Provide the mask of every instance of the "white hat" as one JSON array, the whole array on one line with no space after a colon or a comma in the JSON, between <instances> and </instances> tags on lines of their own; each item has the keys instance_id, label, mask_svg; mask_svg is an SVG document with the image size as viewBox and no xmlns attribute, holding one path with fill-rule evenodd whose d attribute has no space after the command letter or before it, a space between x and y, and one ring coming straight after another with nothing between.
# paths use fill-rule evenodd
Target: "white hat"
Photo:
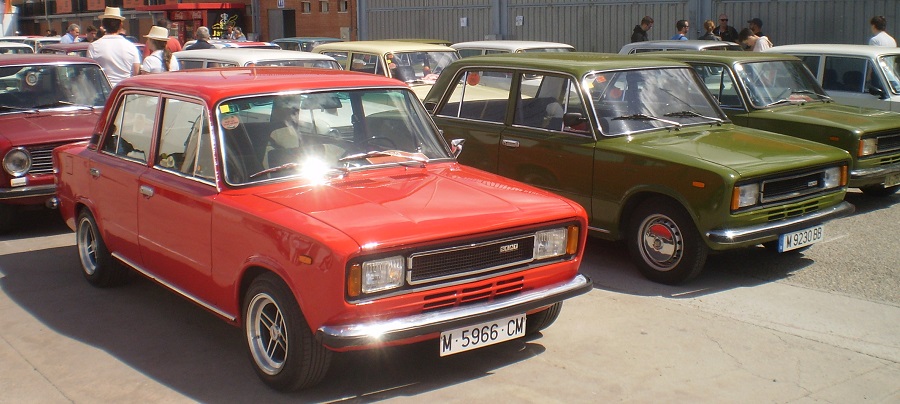
<instances>
[{"instance_id":1,"label":"white hat","mask_svg":"<svg viewBox=\"0 0 900 404\"><path fill-rule=\"evenodd\" d=\"M167 41L169 37L168 34L168 29L164 27L158 26L152 26L148 34L143 37L155 40L160 40Z\"/></svg>"},{"instance_id":2,"label":"white hat","mask_svg":"<svg viewBox=\"0 0 900 404\"><path fill-rule=\"evenodd\" d=\"M121 9L117 7L106 7L103 15L99 15L99 19L112 19L125 20L121 13Z\"/></svg>"}]
</instances>

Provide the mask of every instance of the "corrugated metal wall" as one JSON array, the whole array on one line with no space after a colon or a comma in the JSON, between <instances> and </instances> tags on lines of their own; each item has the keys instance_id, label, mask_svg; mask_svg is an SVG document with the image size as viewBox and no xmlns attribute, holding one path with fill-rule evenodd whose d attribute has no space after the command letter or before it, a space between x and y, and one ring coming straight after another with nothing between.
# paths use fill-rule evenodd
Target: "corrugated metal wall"
<instances>
[{"instance_id":1,"label":"corrugated metal wall","mask_svg":"<svg viewBox=\"0 0 900 404\"><path fill-rule=\"evenodd\" d=\"M492 33L491 13L493 1L487 0L369 0L367 10L364 11L368 29L368 33L361 33L361 38L372 39L399 38L424 38L445 39L455 42L479 40ZM460 18L467 18L467 27L460 27Z\"/></svg>"},{"instance_id":2,"label":"corrugated metal wall","mask_svg":"<svg viewBox=\"0 0 900 404\"><path fill-rule=\"evenodd\" d=\"M568 43L583 51L604 52L617 52L624 44L628 43L634 26L638 24L643 16L650 15L656 23L649 33L650 39L668 39L675 33L674 22L680 19L690 19L688 0L657 1L561 1L551 2L536 0L509 0L506 26L507 32L506 39L539 40ZM516 26L517 16L522 16L522 26Z\"/></svg>"},{"instance_id":3,"label":"corrugated metal wall","mask_svg":"<svg viewBox=\"0 0 900 404\"><path fill-rule=\"evenodd\" d=\"M601 52L615 52L629 40L633 28L645 14L652 16L656 22L649 34L652 39L669 39L674 33L674 22L680 19L688 19L694 28L688 37L696 38L705 18L715 20L722 11L729 15L731 24L739 29L745 27L748 19L758 17L764 21L763 31L778 45L797 43L866 43L871 34L868 22L873 15L885 15L888 20L888 32L900 39L900 0L666 0L644 1L582 0L358 0L365 29L359 36L365 39L398 38L438 38L455 42L484 39L493 36L509 39L557 41L572 44L579 50ZM460 27L460 18L467 18L467 27Z\"/></svg>"},{"instance_id":4,"label":"corrugated metal wall","mask_svg":"<svg viewBox=\"0 0 900 404\"><path fill-rule=\"evenodd\" d=\"M896 38L900 38L900 0L760 0L754 1L740 0L715 0L712 8L716 14L726 12L735 26L744 27L749 19L757 17L763 20L763 32L777 45L805 43L836 43L865 44L871 36L869 21L873 16L882 15L886 17L888 22L887 32Z\"/></svg>"}]
</instances>

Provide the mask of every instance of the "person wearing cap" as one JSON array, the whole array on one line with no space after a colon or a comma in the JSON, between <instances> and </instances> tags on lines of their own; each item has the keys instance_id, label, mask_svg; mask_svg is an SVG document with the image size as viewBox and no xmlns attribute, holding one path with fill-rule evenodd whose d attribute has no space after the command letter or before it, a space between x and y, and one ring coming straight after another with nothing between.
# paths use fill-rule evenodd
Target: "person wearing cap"
<instances>
[{"instance_id":1,"label":"person wearing cap","mask_svg":"<svg viewBox=\"0 0 900 404\"><path fill-rule=\"evenodd\" d=\"M744 28L739 34L737 42L747 47L752 51L757 52L762 52L773 47L772 42L765 36L757 36L748 28Z\"/></svg>"},{"instance_id":2,"label":"person wearing cap","mask_svg":"<svg viewBox=\"0 0 900 404\"><path fill-rule=\"evenodd\" d=\"M88 56L96 61L101 67L109 80L111 85L114 86L126 78L139 74L141 63L138 48L129 40L119 34L124 18L119 7L106 7L103 15L99 16L102 26L107 34L88 45Z\"/></svg>"},{"instance_id":3,"label":"person wearing cap","mask_svg":"<svg viewBox=\"0 0 900 404\"><path fill-rule=\"evenodd\" d=\"M208 42L211 38L210 32L208 28L204 26L200 26L197 30L195 35L196 41L195 43L185 48L184 50L209 49L215 48L214 46Z\"/></svg>"},{"instance_id":4,"label":"person wearing cap","mask_svg":"<svg viewBox=\"0 0 900 404\"><path fill-rule=\"evenodd\" d=\"M70 44L80 42L81 38L79 38L80 30L80 26L74 23L69 25L67 29L67 33L60 38L60 44Z\"/></svg>"},{"instance_id":5,"label":"person wearing cap","mask_svg":"<svg viewBox=\"0 0 900 404\"><path fill-rule=\"evenodd\" d=\"M747 21L748 27L755 36L760 37L766 36L760 31L763 25L762 19L758 18L753 18Z\"/></svg>"},{"instance_id":6,"label":"person wearing cap","mask_svg":"<svg viewBox=\"0 0 900 404\"><path fill-rule=\"evenodd\" d=\"M886 27L886 18L883 16L875 16L870 19L871 30L874 35L868 42L869 45L891 47L897 47L897 41L885 31Z\"/></svg>"},{"instance_id":7,"label":"person wearing cap","mask_svg":"<svg viewBox=\"0 0 900 404\"><path fill-rule=\"evenodd\" d=\"M719 15L719 24L713 32L713 34L721 38L722 41L737 42L738 34L737 30L732 26L728 26L729 19L728 15L723 13Z\"/></svg>"},{"instance_id":8,"label":"person wearing cap","mask_svg":"<svg viewBox=\"0 0 900 404\"><path fill-rule=\"evenodd\" d=\"M146 37L147 39L147 47L151 50L151 54L142 61L141 68L141 73L158 73L178 70L177 62L174 62L172 51L166 46L169 39L168 31L165 27L153 26Z\"/></svg>"}]
</instances>

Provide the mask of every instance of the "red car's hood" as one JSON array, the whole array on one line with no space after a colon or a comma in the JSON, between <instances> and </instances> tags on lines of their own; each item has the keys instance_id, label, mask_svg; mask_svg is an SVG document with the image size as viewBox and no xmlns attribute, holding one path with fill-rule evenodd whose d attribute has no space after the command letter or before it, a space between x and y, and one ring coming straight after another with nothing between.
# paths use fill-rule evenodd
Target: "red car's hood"
<instances>
[{"instance_id":1,"label":"red car's hood","mask_svg":"<svg viewBox=\"0 0 900 404\"><path fill-rule=\"evenodd\" d=\"M43 111L35 113L16 113L0 115L0 136L6 139L13 145L23 145L56 143L85 140L90 137L102 110L98 108L93 111L88 110L68 111Z\"/></svg>"},{"instance_id":2,"label":"red car's hood","mask_svg":"<svg viewBox=\"0 0 900 404\"><path fill-rule=\"evenodd\" d=\"M260 197L307 214L342 231L363 246L376 244L382 246L400 246L423 241L473 234L579 216L575 203L520 183L478 170L453 164L442 164L441 167L381 170L385 175L360 174L352 173L346 178L326 185L297 187L258 195Z\"/></svg>"}]
</instances>

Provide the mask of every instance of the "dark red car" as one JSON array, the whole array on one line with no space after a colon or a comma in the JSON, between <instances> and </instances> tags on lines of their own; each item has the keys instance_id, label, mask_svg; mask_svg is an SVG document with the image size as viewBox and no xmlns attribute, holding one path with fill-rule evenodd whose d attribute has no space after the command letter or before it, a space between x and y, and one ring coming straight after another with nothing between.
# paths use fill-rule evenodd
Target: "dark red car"
<instances>
[{"instance_id":1,"label":"dark red car","mask_svg":"<svg viewBox=\"0 0 900 404\"><path fill-rule=\"evenodd\" d=\"M64 144L86 140L90 137L101 110L110 92L109 82L99 66L91 60L79 57L52 55L19 54L0 57L0 152L3 168L0 172L0 231L10 230L18 209L24 206L52 204L55 189L51 156L53 148Z\"/></svg>"},{"instance_id":2,"label":"dark red car","mask_svg":"<svg viewBox=\"0 0 900 404\"><path fill-rule=\"evenodd\" d=\"M591 281L578 273L587 232L585 211L576 203L520 183L456 163L461 144L447 145L414 94L401 82L372 75L333 70L281 67L207 69L133 77L116 86L90 142L55 149L60 209L67 224L74 229L85 278L92 284L105 287L123 281L123 263L243 329L254 368L263 381L280 391L312 386L326 375L332 351L368 349L427 340L444 356L534 333L555 321L563 300L590 290Z\"/></svg>"}]
</instances>

